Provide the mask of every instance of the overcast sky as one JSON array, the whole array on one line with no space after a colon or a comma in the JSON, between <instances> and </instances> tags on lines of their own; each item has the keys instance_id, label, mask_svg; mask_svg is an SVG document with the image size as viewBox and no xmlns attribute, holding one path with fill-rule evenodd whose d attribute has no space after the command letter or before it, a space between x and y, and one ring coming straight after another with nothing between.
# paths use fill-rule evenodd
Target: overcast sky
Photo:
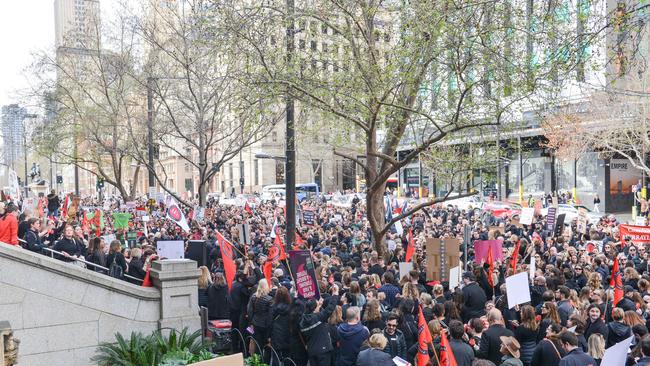
<instances>
[{"instance_id":1,"label":"overcast sky","mask_svg":"<svg viewBox=\"0 0 650 366\"><path fill-rule=\"evenodd\" d=\"M31 52L52 48L54 43L54 15L53 0L0 0L0 48L2 52L0 59L0 105L17 102L16 90L26 87L26 82L22 70L31 63Z\"/></svg>"}]
</instances>

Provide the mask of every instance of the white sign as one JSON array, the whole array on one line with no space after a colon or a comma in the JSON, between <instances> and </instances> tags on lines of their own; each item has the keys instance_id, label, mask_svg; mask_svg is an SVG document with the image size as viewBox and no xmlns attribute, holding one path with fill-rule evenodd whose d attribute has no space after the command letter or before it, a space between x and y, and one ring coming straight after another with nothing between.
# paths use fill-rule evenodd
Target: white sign
<instances>
[{"instance_id":1,"label":"white sign","mask_svg":"<svg viewBox=\"0 0 650 366\"><path fill-rule=\"evenodd\" d=\"M144 222L148 222L150 221L150 217L148 216L142 216L141 220Z\"/></svg>"},{"instance_id":2,"label":"white sign","mask_svg":"<svg viewBox=\"0 0 650 366\"><path fill-rule=\"evenodd\" d=\"M612 366L625 365L629 348L635 336L632 336L606 349L600 365L603 366Z\"/></svg>"},{"instance_id":3,"label":"white sign","mask_svg":"<svg viewBox=\"0 0 650 366\"><path fill-rule=\"evenodd\" d=\"M528 273L523 272L506 278L506 286L508 305L509 308L513 308L517 305L532 301L531 300L528 277Z\"/></svg>"},{"instance_id":4,"label":"white sign","mask_svg":"<svg viewBox=\"0 0 650 366\"><path fill-rule=\"evenodd\" d=\"M530 280L534 280L535 276L536 268L536 264L535 259L533 255L530 256L529 274Z\"/></svg>"},{"instance_id":5,"label":"white sign","mask_svg":"<svg viewBox=\"0 0 650 366\"><path fill-rule=\"evenodd\" d=\"M637 216L635 219L635 225L638 226L646 226L645 219L645 218L641 216Z\"/></svg>"},{"instance_id":6,"label":"white sign","mask_svg":"<svg viewBox=\"0 0 650 366\"><path fill-rule=\"evenodd\" d=\"M157 241L157 253L160 258L169 259L184 259L184 241Z\"/></svg>"},{"instance_id":7,"label":"white sign","mask_svg":"<svg viewBox=\"0 0 650 366\"><path fill-rule=\"evenodd\" d=\"M531 225L534 217L534 213L535 209L531 207L526 207L528 208L522 208L520 219L520 223L524 225Z\"/></svg>"},{"instance_id":8,"label":"white sign","mask_svg":"<svg viewBox=\"0 0 650 366\"><path fill-rule=\"evenodd\" d=\"M453 289L459 286L461 278L461 266L457 266L450 269L449 280L449 289L453 291Z\"/></svg>"},{"instance_id":9,"label":"white sign","mask_svg":"<svg viewBox=\"0 0 650 366\"><path fill-rule=\"evenodd\" d=\"M396 221L394 225L395 225L396 234L400 236L402 236L404 231L403 228L401 221Z\"/></svg>"},{"instance_id":10,"label":"white sign","mask_svg":"<svg viewBox=\"0 0 650 366\"><path fill-rule=\"evenodd\" d=\"M580 208L577 220L577 231L583 234L587 234L587 220L586 211L584 208Z\"/></svg>"},{"instance_id":11,"label":"white sign","mask_svg":"<svg viewBox=\"0 0 650 366\"><path fill-rule=\"evenodd\" d=\"M409 274L409 273L413 268L413 262L399 262L399 275L400 279Z\"/></svg>"}]
</instances>

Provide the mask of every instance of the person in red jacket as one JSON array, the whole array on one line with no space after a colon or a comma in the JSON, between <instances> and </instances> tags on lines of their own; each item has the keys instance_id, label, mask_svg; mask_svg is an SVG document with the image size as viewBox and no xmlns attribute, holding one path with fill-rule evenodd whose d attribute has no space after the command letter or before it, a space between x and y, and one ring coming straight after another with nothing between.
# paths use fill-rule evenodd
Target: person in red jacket
<instances>
[{"instance_id":1,"label":"person in red jacket","mask_svg":"<svg viewBox=\"0 0 650 366\"><path fill-rule=\"evenodd\" d=\"M18 245L18 224L17 219L19 212L17 206L11 203L6 206L4 213L0 217L0 242L12 245Z\"/></svg>"}]
</instances>

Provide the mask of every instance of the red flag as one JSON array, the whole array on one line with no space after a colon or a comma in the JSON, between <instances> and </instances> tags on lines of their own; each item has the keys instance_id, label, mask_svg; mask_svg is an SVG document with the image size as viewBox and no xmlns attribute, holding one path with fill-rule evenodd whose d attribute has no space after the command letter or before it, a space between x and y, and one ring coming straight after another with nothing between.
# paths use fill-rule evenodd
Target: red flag
<instances>
[{"instance_id":1,"label":"red flag","mask_svg":"<svg viewBox=\"0 0 650 366\"><path fill-rule=\"evenodd\" d=\"M218 231L216 235L221 251L221 255L224 267L225 275L229 289L230 291L234 280L236 272L236 266L234 260L234 256L232 244L226 240Z\"/></svg>"},{"instance_id":2,"label":"red flag","mask_svg":"<svg viewBox=\"0 0 650 366\"><path fill-rule=\"evenodd\" d=\"M417 365L426 365L430 360L429 354L428 347L432 342L432 338L430 332L423 314L421 306L419 306L418 323L418 342Z\"/></svg>"},{"instance_id":3,"label":"red flag","mask_svg":"<svg viewBox=\"0 0 650 366\"><path fill-rule=\"evenodd\" d=\"M271 285L272 287L271 277L272 279L272 273L273 263L271 260L267 259L263 266L263 273L266 279L270 289Z\"/></svg>"},{"instance_id":4,"label":"red flag","mask_svg":"<svg viewBox=\"0 0 650 366\"><path fill-rule=\"evenodd\" d=\"M66 195L62 208L61 213L61 217L63 217L65 219L67 216L67 212L69 204L69 195L70 194Z\"/></svg>"},{"instance_id":5,"label":"red flag","mask_svg":"<svg viewBox=\"0 0 650 366\"><path fill-rule=\"evenodd\" d=\"M252 216L253 214L253 212L248 202L249 201L246 201L244 207L244 209L248 214Z\"/></svg>"},{"instance_id":6,"label":"red flag","mask_svg":"<svg viewBox=\"0 0 650 366\"><path fill-rule=\"evenodd\" d=\"M439 358L439 366L457 366L457 363L451 347L448 340L446 335L446 331L443 330L441 333L441 338Z\"/></svg>"},{"instance_id":7,"label":"red flag","mask_svg":"<svg viewBox=\"0 0 650 366\"><path fill-rule=\"evenodd\" d=\"M610 281L610 287L614 287L614 294L613 307L615 307L620 300L624 297L622 278L619 268L618 260L616 257L612 270L612 275Z\"/></svg>"},{"instance_id":8,"label":"red flag","mask_svg":"<svg viewBox=\"0 0 650 366\"><path fill-rule=\"evenodd\" d=\"M142 287L153 287L153 284L150 278L150 269L151 268L147 269L145 276L142 283Z\"/></svg>"},{"instance_id":9,"label":"red flag","mask_svg":"<svg viewBox=\"0 0 650 366\"><path fill-rule=\"evenodd\" d=\"M519 239L517 243L515 246L512 256L510 260L510 266L513 270L513 274L517 273L516 272L516 267L518 260L518 256L520 248L520 241Z\"/></svg>"},{"instance_id":10,"label":"red flag","mask_svg":"<svg viewBox=\"0 0 650 366\"><path fill-rule=\"evenodd\" d=\"M89 231L89 228L90 224L87 218L87 213L85 212L83 213L82 224L82 230L85 232Z\"/></svg>"},{"instance_id":11,"label":"red flag","mask_svg":"<svg viewBox=\"0 0 650 366\"><path fill-rule=\"evenodd\" d=\"M94 211L96 212L95 213L91 223L95 226L96 234L96 235L98 238L101 234L101 213L99 209L98 209Z\"/></svg>"},{"instance_id":12,"label":"red flag","mask_svg":"<svg viewBox=\"0 0 650 366\"><path fill-rule=\"evenodd\" d=\"M304 242L304 241L300 235L296 232L295 237L295 244L293 248L293 250L300 250L302 245L306 244Z\"/></svg>"},{"instance_id":13,"label":"red flag","mask_svg":"<svg viewBox=\"0 0 650 366\"><path fill-rule=\"evenodd\" d=\"M493 255L492 246L489 246L487 257L487 263L489 266L489 273L487 274L487 278L488 282L493 289L495 286L493 273L494 275L494 259Z\"/></svg>"},{"instance_id":14,"label":"red flag","mask_svg":"<svg viewBox=\"0 0 650 366\"><path fill-rule=\"evenodd\" d=\"M39 217L39 218L43 218L44 216L45 203L44 199L39 199L37 209Z\"/></svg>"},{"instance_id":15,"label":"red flag","mask_svg":"<svg viewBox=\"0 0 650 366\"><path fill-rule=\"evenodd\" d=\"M278 260L284 260L287 258L286 255L284 248L284 244L282 242L280 235L276 234L274 241L272 245L269 249L269 253L268 257L272 262Z\"/></svg>"},{"instance_id":16,"label":"red flag","mask_svg":"<svg viewBox=\"0 0 650 366\"><path fill-rule=\"evenodd\" d=\"M415 242L413 236L412 229L409 229L408 238L408 243L406 253L405 262L410 262L412 259L415 249Z\"/></svg>"}]
</instances>

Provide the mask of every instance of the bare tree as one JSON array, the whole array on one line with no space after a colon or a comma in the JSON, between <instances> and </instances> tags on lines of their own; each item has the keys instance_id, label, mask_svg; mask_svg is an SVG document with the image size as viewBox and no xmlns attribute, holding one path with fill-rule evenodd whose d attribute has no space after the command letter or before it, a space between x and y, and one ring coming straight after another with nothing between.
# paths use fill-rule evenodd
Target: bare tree
<instances>
[{"instance_id":1,"label":"bare tree","mask_svg":"<svg viewBox=\"0 0 650 366\"><path fill-rule=\"evenodd\" d=\"M305 107L320 111L347 141L335 153L353 161L364 171L367 187L368 219L378 253L386 254L384 235L396 221L447 198L442 196L419 204L385 222L384 194L387 179L428 151L438 151L456 141L476 143L492 137L496 125L508 130L519 126L521 111L551 104L568 79L575 78L576 70L590 64L584 46L603 40L609 25L603 25L604 14L591 14L599 19L588 19L583 8L571 9L559 2L505 1L437 1L395 2L368 0L339 1L325 0L296 3L295 12L287 12L283 2L266 2L258 6L248 6L236 1L213 0L231 16L232 32L238 36L240 53L255 62L256 67L248 70L251 82L261 87L284 88ZM288 33L289 50L295 45L295 52L284 58L284 46L278 40ZM462 196L474 193L456 183L453 187ZM581 23L580 32L576 32L576 21Z\"/></svg>"}]
</instances>

